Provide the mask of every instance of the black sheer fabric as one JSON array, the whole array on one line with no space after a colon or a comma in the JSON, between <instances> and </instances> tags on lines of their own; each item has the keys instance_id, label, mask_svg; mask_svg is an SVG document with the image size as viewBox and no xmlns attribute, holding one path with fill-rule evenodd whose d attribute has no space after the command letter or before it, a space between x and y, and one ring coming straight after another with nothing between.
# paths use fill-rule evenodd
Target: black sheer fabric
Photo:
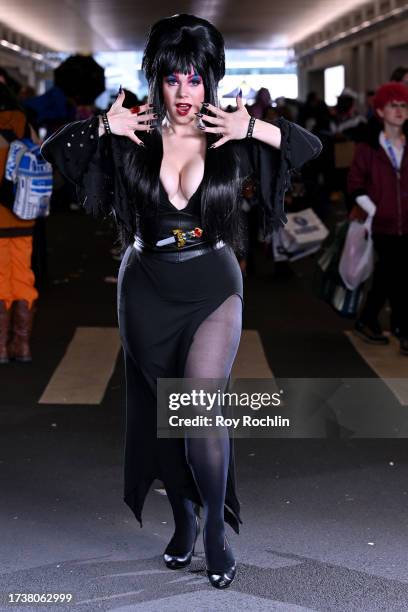
<instances>
[{"instance_id":1,"label":"black sheer fabric","mask_svg":"<svg viewBox=\"0 0 408 612\"><path fill-rule=\"evenodd\" d=\"M208 501L201 496L198 484L186 458L185 442L183 438L157 438L156 389L158 378L183 378L188 374L197 373L200 378L211 373L209 341L214 341L218 356L214 361L217 375L227 374L236 351L240 332L243 289L241 272L236 258L230 248L226 246L215 251L178 264L162 261L155 255L142 255L137 258L135 248L129 247L122 262L118 282L118 304L119 326L125 353L126 373L126 403L125 500L140 522L145 497L154 479L161 479L168 492L175 516L188 517L191 513L191 505L182 506L184 498L205 507ZM237 494L233 438L229 453L224 452L221 463L224 471L226 460L228 467L225 492L218 500L218 511L222 511L224 520L238 533L241 521L239 500ZM184 538L189 539L188 532L175 537L177 543ZM214 330L221 336L218 340L214 336Z\"/></svg>"},{"instance_id":2,"label":"black sheer fabric","mask_svg":"<svg viewBox=\"0 0 408 612\"><path fill-rule=\"evenodd\" d=\"M258 197L263 217L263 227L265 235L281 227L288 221L284 209L284 200L285 192L290 188L291 180L291 173L319 155L322 149L322 144L318 138L300 126L281 118L274 123L281 131L281 145L279 150L255 139L242 140L244 151L241 157L246 173L253 176L258 187Z\"/></svg>"},{"instance_id":3,"label":"black sheer fabric","mask_svg":"<svg viewBox=\"0 0 408 612\"><path fill-rule=\"evenodd\" d=\"M157 439L156 392L158 378L194 377L203 378L228 378L239 342L243 293L241 269L230 245L179 263L161 260L160 254L138 253L132 245L135 234L139 236L141 225L154 222L155 216L142 217L129 187L126 164L131 158L136 165L147 152L126 138L105 135L98 138L98 118L67 124L41 146L44 157L56 166L65 177L76 184L80 200L88 212L95 214L114 214L128 246L120 267L118 282L118 318L125 359L126 383L126 427L124 485L124 499L142 526L142 511L147 493L156 477L164 483L173 511L176 527L168 552L175 554L189 550L193 534L193 504L204 506L206 522L203 539L211 568L226 567L232 554L224 538L224 520L238 533L241 521L235 474L234 439L221 427L217 438ZM265 230L270 231L284 223L283 197L290 180L290 172L320 152L320 141L298 126L281 119L278 124L282 131L281 151L254 140L234 141L240 153L240 176L254 175L259 185L260 202L265 214ZM175 214L175 209L165 197L157 214ZM160 159L155 159L153 166L157 168L157 180L152 198L158 197ZM199 217L202 197L196 197L190 212Z\"/></svg>"},{"instance_id":4,"label":"black sheer fabric","mask_svg":"<svg viewBox=\"0 0 408 612\"><path fill-rule=\"evenodd\" d=\"M224 508L230 458L230 444L228 428L220 427L207 437L185 436L185 450L187 463L190 467L202 501L205 521L204 534L204 543L210 568L224 568L232 563L231 551L228 546L224 549L225 537ZM207 379L228 379L231 371L238 347L242 328L242 302L239 296L233 295L228 298L203 321L194 335L185 366L184 374L185 378L206 379L206 391L218 391L219 385L209 388ZM195 512L193 502L183 496L167 482L166 491L172 508L175 524L175 532L165 552L175 554L191 550L195 535ZM219 406L215 406L211 416L222 414Z\"/></svg>"},{"instance_id":5,"label":"black sheer fabric","mask_svg":"<svg viewBox=\"0 0 408 612\"><path fill-rule=\"evenodd\" d=\"M230 453L230 442L228 428L219 426L210 435L202 438L186 435L185 440L186 458L192 472L204 506L205 527L203 533L207 562L210 568L220 569L230 566L233 560L232 553L229 546L225 546L224 508ZM186 378L200 379L228 379L238 349L242 325L242 302L238 295L232 295L203 321L195 334L187 359L184 374ZM215 405L212 411L212 416L223 414L220 406ZM208 389L208 382L205 391L216 392L220 386Z\"/></svg>"}]
</instances>

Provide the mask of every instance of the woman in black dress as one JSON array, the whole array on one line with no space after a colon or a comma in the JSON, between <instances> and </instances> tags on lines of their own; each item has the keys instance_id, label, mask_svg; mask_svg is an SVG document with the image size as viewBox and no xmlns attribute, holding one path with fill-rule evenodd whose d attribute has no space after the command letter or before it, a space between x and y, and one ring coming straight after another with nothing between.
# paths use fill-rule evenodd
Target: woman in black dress
<instances>
[{"instance_id":1,"label":"woman in black dress","mask_svg":"<svg viewBox=\"0 0 408 612\"><path fill-rule=\"evenodd\" d=\"M77 186L78 194L88 213L114 215L126 250L120 269L118 287L118 317L125 358L126 393L125 500L140 523L143 503L154 479L162 480L174 514L175 530L163 556L168 568L176 569L190 564L199 530L198 509L203 505L205 522L203 534L207 573L211 584L218 589L230 586L235 574L235 560L225 533L225 521L239 534L240 507L236 492L233 440L225 427L209 437L157 438L156 385L158 378L222 379L228 381L240 339L242 315L242 276L234 252L241 250L243 238L240 213L240 193L244 179L251 175L258 181L258 195L264 214L264 227L267 232L284 224L283 198L292 168L297 168L320 153L321 141L300 127L281 118L275 125L258 120L253 123L239 96L235 113L224 113L217 104L217 86L225 71L224 40L212 24L201 18L183 14L160 20L150 31L142 63L149 85L149 104L127 110L123 106L123 91L105 116L69 124L43 143L43 155Z\"/></svg>"}]
</instances>

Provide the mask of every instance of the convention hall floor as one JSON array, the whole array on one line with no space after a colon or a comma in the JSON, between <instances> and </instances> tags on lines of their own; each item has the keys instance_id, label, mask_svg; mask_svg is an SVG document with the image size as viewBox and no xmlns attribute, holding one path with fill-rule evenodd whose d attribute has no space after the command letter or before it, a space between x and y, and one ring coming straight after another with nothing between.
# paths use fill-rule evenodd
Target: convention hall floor
<instances>
[{"instance_id":1,"label":"convention hall floor","mask_svg":"<svg viewBox=\"0 0 408 612\"><path fill-rule=\"evenodd\" d=\"M256 274L246 278L244 331L234 373L238 377L325 379L331 381L334 396L340 379L372 380L376 394L366 406L367 427L363 438L358 437L358 424L330 415L323 436L306 438L236 439L237 472L243 522L239 536L227 529L238 563L238 575L230 589L216 592L207 582L202 538L191 566L178 572L166 569L160 557L172 533L172 514L160 481L155 481L145 504L142 530L122 500L122 464L124 425L123 365L116 325L115 283L111 282L119 265L108 255L113 242L107 224L96 224L79 212L55 214L48 222L49 280L41 295L33 335L33 364L27 365L8 364L0 369L1 423L0 435L1 511L0 582L0 610L151 611L227 611L236 609L290 611L406 610L408 606L407 526L408 476L406 429L408 359L398 355L396 341L379 353L348 334L352 326L313 295L314 260L293 263L290 273L273 276L271 264L258 252ZM8 593L73 593L72 603L55 605L8 604ZM384 432L369 427L372 413Z\"/></svg>"}]
</instances>

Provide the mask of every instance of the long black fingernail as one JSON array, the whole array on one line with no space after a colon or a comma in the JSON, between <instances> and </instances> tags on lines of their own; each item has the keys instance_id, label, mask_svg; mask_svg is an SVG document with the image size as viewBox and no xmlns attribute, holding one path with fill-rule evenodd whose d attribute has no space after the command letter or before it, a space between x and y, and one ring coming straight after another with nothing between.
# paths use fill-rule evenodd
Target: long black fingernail
<instances>
[{"instance_id":1,"label":"long black fingernail","mask_svg":"<svg viewBox=\"0 0 408 612\"><path fill-rule=\"evenodd\" d=\"M203 114L199 112L195 113L194 114L198 117L203 117Z\"/></svg>"},{"instance_id":2,"label":"long black fingernail","mask_svg":"<svg viewBox=\"0 0 408 612\"><path fill-rule=\"evenodd\" d=\"M122 85L120 85L119 88L119 95L122 93L123 89L122 90Z\"/></svg>"},{"instance_id":3,"label":"long black fingernail","mask_svg":"<svg viewBox=\"0 0 408 612\"><path fill-rule=\"evenodd\" d=\"M204 101L202 105L205 107L208 107L209 105L209 103L205 102Z\"/></svg>"}]
</instances>

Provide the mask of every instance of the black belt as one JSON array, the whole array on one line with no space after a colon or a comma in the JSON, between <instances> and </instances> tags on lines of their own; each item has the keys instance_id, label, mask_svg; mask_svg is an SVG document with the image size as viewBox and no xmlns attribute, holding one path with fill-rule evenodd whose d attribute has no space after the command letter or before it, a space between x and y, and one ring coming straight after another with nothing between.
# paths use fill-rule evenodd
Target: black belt
<instances>
[{"instance_id":1,"label":"black belt","mask_svg":"<svg viewBox=\"0 0 408 612\"><path fill-rule=\"evenodd\" d=\"M206 254L224 247L225 243L221 240L214 244L212 244L207 241L201 241L181 248L176 246L171 250L167 247L166 249L156 245L152 245L145 242L136 235L133 246L138 252L142 252L154 256L161 260L176 263L185 261Z\"/></svg>"}]
</instances>

